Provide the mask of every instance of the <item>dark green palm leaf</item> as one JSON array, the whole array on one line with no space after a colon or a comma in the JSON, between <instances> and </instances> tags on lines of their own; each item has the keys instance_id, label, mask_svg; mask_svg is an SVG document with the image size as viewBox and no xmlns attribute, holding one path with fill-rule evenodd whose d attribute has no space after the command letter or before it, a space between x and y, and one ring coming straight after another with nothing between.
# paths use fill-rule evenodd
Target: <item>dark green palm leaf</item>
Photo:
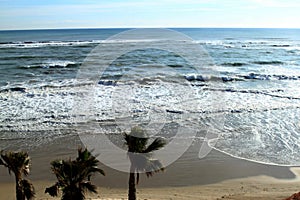
<instances>
[{"instance_id":1,"label":"dark green palm leaf","mask_svg":"<svg viewBox=\"0 0 300 200\"><path fill-rule=\"evenodd\" d=\"M47 188L45 192L55 195L58 193L58 189L61 189L63 194L61 199L67 200L71 199L80 200L85 199L85 192L92 192L96 193L96 186L92 185L90 181L91 177L96 173L101 173L99 174L105 175L104 171L98 168L99 161L91 154L91 152L86 149L78 149L78 157L74 160L58 160L51 162L52 167L51 168L53 172L56 176L58 181L53 187Z\"/></svg>"}]
</instances>

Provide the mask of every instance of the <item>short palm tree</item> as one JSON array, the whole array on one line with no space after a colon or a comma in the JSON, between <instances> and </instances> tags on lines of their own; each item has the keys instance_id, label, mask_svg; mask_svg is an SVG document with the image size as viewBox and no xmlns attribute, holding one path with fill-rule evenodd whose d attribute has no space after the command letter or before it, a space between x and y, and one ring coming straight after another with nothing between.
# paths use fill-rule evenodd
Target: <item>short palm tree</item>
<instances>
[{"instance_id":1,"label":"short palm tree","mask_svg":"<svg viewBox=\"0 0 300 200\"><path fill-rule=\"evenodd\" d=\"M30 158L27 152L10 152L12 151L5 152L1 151L0 165L2 165L8 168L9 173L10 175L12 171L13 172L15 176L16 188L16 199L18 200L33 199L33 198L35 194L33 185L31 184L29 180L23 178L23 174L25 176L29 175L30 169Z\"/></svg>"},{"instance_id":2,"label":"short palm tree","mask_svg":"<svg viewBox=\"0 0 300 200\"><path fill-rule=\"evenodd\" d=\"M138 127L134 127L129 134L124 133L125 143L128 149L128 155L131 163L129 180L129 184L128 199L131 200L136 200L136 185L139 181L139 173L146 173L147 177L153 176L153 174L164 170L164 169L160 161L152 158L152 153L157 150L164 147L166 145L166 141L161 138L156 138L151 144L147 146L149 140L146 136L145 131Z\"/></svg>"},{"instance_id":3,"label":"short palm tree","mask_svg":"<svg viewBox=\"0 0 300 200\"><path fill-rule=\"evenodd\" d=\"M51 168L56 177L58 181L52 186L48 188L46 188L45 193L49 193L52 197L57 196L60 188L62 191L62 200L85 200L85 193L88 192L97 193L96 186L91 183L91 176L97 173L101 173L99 174L105 175L104 171L97 167L99 161L91 153L91 152L86 149L82 150L83 149L78 149L78 155L76 160L56 160L51 162L52 167Z\"/></svg>"}]
</instances>

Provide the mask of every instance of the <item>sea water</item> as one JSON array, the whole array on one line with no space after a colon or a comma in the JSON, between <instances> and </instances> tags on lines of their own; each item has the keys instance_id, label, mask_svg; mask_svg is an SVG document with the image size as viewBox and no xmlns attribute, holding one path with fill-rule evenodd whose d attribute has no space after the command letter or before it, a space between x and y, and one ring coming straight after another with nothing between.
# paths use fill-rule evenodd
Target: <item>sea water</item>
<instances>
[{"instance_id":1,"label":"sea water","mask_svg":"<svg viewBox=\"0 0 300 200\"><path fill-rule=\"evenodd\" d=\"M21 148L31 148L51 142L55 138L78 133L77 124L99 123L99 130L108 135L118 134L123 131L116 124L126 124L126 118L141 125L162 120L161 126L153 127L160 129L159 134L171 140L173 136L198 140L207 140L211 146L218 150L240 158L278 165L300 165L300 29L205 29L171 29L191 38L193 44L204 50L209 61L192 66L183 58L173 52L152 48L139 49L129 52L115 59L103 74L96 74L96 80L82 79L78 80L78 74L92 51L100 45L111 45L109 51L114 52L121 47L125 48L140 43L147 45L154 41L137 39L133 41L121 40L107 41L106 39L129 29L85 29L6 31L0 31L0 149L8 149L14 146ZM93 101L84 112L76 112L80 106L85 104L82 89L93 91ZM198 132L192 137L188 134L175 135L173 131L179 126ZM202 131L212 127L216 135L211 143ZM171 42L162 40L158 42L163 46ZM211 69L210 73L202 71L201 69ZM130 91L129 95L123 91Z\"/></svg>"}]
</instances>

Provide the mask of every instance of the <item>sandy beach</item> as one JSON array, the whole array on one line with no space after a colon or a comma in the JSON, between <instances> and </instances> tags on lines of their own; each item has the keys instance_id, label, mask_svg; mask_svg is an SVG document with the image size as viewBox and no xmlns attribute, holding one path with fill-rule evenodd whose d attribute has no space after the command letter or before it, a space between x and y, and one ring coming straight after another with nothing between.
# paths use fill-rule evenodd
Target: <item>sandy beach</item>
<instances>
[{"instance_id":1,"label":"sandy beach","mask_svg":"<svg viewBox=\"0 0 300 200\"><path fill-rule=\"evenodd\" d=\"M111 28L63 29L29 30L25 30L0 31L1 62L0 72L2 78L0 82L0 150L26 150L32 159L31 173L29 177L36 189L36 199L54 199L44 193L46 187L52 186L57 181L50 168L50 162L57 159L75 159L78 148L86 146L90 151L97 150L96 154L105 155L107 160L99 158L99 167L105 171L106 176L97 175L91 180L99 189L99 195L88 196L89 199L127 199L129 161L124 140L120 133L134 126L139 125L147 130L150 137L165 137L168 143L161 152L156 152L161 162L171 164L165 166L165 172L157 174L150 178L142 175L137 190L138 199L284 199L300 190L297 170L283 165L299 166L300 160L300 80L299 65L300 45L299 30L288 29L200 28L144 29ZM14 175L9 175L7 170L0 165L0 199L15 199ZM204 140L217 145L203 158L198 158ZM110 168L111 165L124 167L123 172ZM167 159L177 155L168 163ZM265 163L275 163L279 165L270 165ZM244 159L251 159L259 162L255 162Z\"/></svg>"},{"instance_id":2,"label":"sandy beach","mask_svg":"<svg viewBox=\"0 0 300 200\"><path fill-rule=\"evenodd\" d=\"M210 152L208 156L202 159L198 159L197 155L200 144L194 144L181 158L171 165L167 167L164 173L154 175L153 177L148 179L142 174L140 183L137 187L137 193L138 199L201 199L205 200L230 199L283 199L299 191L300 180L298 177L300 170L295 168L265 165L235 158L224 154L214 150ZM77 147L81 145L79 140L76 136L57 139L50 144L39 147L29 151L32 158L32 172L29 177L35 186L36 190L36 199L55 199L44 193L45 188L50 186L55 182L55 178L51 173L49 162L54 159L63 158L75 157ZM101 164L100 168L104 169L106 173L106 177L100 176L94 177L94 182L97 186L99 191L97 195L87 195L89 199L127 199L127 190L128 174L111 169ZM14 194L14 177L8 175L7 169L0 167L0 199L15 199Z\"/></svg>"},{"instance_id":3,"label":"sandy beach","mask_svg":"<svg viewBox=\"0 0 300 200\"><path fill-rule=\"evenodd\" d=\"M156 200L164 199L165 200L179 200L188 199L211 200L226 199L237 200L241 199L250 200L281 200L299 191L300 179L288 180L281 180L266 176L258 176L254 177L228 180L213 184L193 186L183 187L177 187L143 188L138 188L137 194L139 199ZM87 199L116 200L127 199L127 189L125 188L98 187L98 194L94 195L87 195ZM52 198L48 195L44 193L44 188L50 185L50 182L34 181L36 188L36 199L60 199L58 198ZM14 199L14 185L10 183L1 184L0 191L0 199Z\"/></svg>"}]
</instances>

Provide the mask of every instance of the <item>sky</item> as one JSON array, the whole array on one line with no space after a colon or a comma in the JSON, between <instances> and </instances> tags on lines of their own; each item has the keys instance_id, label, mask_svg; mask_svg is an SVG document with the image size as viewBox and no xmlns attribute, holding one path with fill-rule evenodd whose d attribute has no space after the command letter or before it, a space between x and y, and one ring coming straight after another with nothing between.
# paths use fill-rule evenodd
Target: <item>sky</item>
<instances>
[{"instance_id":1,"label":"sky","mask_svg":"<svg viewBox=\"0 0 300 200\"><path fill-rule=\"evenodd\" d=\"M161 28L184 27L210 27L272 28L300 28L300 0L0 0L0 30L37 29L76 28L126 28L153 27Z\"/></svg>"}]
</instances>

